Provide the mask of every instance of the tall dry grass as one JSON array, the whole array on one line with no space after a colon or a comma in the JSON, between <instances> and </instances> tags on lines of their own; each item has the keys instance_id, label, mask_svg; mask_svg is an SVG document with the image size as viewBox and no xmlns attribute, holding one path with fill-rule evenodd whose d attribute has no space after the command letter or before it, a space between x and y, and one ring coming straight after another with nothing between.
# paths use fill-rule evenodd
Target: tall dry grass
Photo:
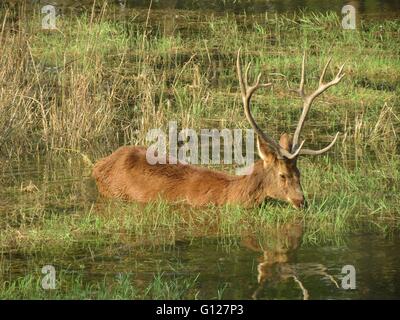
<instances>
[{"instance_id":1,"label":"tall dry grass","mask_svg":"<svg viewBox=\"0 0 400 320\"><path fill-rule=\"evenodd\" d=\"M396 35L399 31L395 21L389 21L381 29L373 22L360 32L352 34L341 32L336 14L308 16L304 13L290 18L286 16L258 17L251 25L245 16L246 29L236 17L206 17L203 24L186 26L180 33L170 26L171 21L147 10L139 11L132 10L128 15L121 16L104 1L90 12L62 16L57 21L58 29L54 31L42 30L40 8L0 9L0 153L7 157L20 157L43 152L66 150L104 154L123 144L144 144L147 131L151 128L167 127L168 121L175 120L182 127L203 128L248 127L242 113L234 66L235 52L240 45L246 48L247 60L253 60L255 71L261 70L277 84L274 89L254 97L254 114L262 123L268 116L268 129L276 135L295 126L299 113L299 102L285 86L295 87L298 83L302 46L310 48L307 75L307 86L313 87L326 56L335 56L330 76L339 63L347 59L347 77L340 86L326 93L311 115L305 133L309 144L322 144L339 130L342 134L336 150L341 152L344 157L362 156L374 148L377 154L394 152L398 145L399 122L398 77L394 69L400 66L396 57ZM300 33L307 43L299 46L298 41ZM328 31L320 38L316 37L324 28ZM338 44L335 48L327 49L334 40ZM363 61L366 52L372 52ZM354 52L349 59L348 51ZM293 55L282 54L294 51Z\"/></svg>"}]
</instances>

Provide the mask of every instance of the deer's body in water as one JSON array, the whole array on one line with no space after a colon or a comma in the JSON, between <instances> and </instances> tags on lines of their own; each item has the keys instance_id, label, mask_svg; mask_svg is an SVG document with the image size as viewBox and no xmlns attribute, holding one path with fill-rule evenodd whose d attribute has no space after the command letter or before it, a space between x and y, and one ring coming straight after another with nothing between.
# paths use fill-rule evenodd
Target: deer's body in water
<instances>
[{"instance_id":1,"label":"deer's body in water","mask_svg":"<svg viewBox=\"0 0 400 320\"><path fill-rule=\"evenodd\" d=\"M297 208L304 206L304 197L300 182L300 175L297 165L297 158L301 155L317 155L328 151L336 141L338 134L329 146L321 150L315 151L302 148L304 141L299 144L299 138L306 117L310 107L315 98L328 88L338 83L343 77L343 65L334 79L328 83L324 84L323 79L330 61L326 65L322 73L318 89L309 95L304 94L304 77L305 55L303 59L301 84L298 92L304 101L302 113L293 138L286 134L282 135L278 143L267 134L259 128L250 111L250 102L252 94L260 87L270 87L270 83L260 84L260 74L253 86L248 85L248 74L250 63L247 67L243 78L240 63L240 50L237 57L237 69L245 114L248 121L257 134L257 141L258 153L261 159L255 163L251 174L243 176L235 176L193 165L179 164L149 164L146 157L146 148L137 146L121 147L109 156L98 161L94 167L93 174L100 192L103 196L147 203L161 198L171 202L184 201L193 206L200 206L209 204L220 205L234 203L249 206L257 205L268 199L277 199L290 202Z\"/></svg>"}]
</instances>

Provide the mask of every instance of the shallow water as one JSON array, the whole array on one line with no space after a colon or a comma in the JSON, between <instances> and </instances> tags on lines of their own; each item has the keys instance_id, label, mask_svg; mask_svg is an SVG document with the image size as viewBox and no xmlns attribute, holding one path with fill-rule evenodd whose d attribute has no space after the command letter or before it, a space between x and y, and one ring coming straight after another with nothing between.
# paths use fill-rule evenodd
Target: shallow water
<instances>
[{"instance_id":1,"label":"shallow water","mask_svg":"<svg viewBox=\"0 0 400 320\"><path fill-rule=\"evenodd\" d=\"M301 10L319 11L320 12L331 11L340 12L342 7L347 4L353 5L357 9L360 14L374 16L399 14L400 10L400 6L399 2L394 0L384 1L347 1L339 0L329 1L297 0L285 1L277 0L255 1L251 4L240 1L220 1L216 0L210 1L198 1L176 0L159 1L155 0L152 4L153 8L158 9L193 10L207 10L219 12L224 12L229 11L237 13L241 13L245 12L250 13L270 12L285 13ZM127 7L135 7L148 8L151 1L137 0L126 0ZM117 2L123 4L123 0Z\"/></svg>"},{"instance_id":2,"label":"shallow water","mask_svg":"<svg viewBox=\"0 0 400 320\"><path fill-rule=\"evenodd\" d=\"M151 3L151 8L165 10L179 10L202 11L245 13L260 13L267 12L288 13L300 10L306 10L322 12L331 11L339 13L344 5L349 4L355 7L360 14L374 16L382 16L386 15L390 16L399 15L400 11L400 3L396 0L371 0L367 1L363 0L355 0L351 1L341 0L324 1L308 0L290 0L286 1L278 0L257 0L250 3L247 1L221 0L130 0L116 0L108 2L110 6L114 5L122 9L127 8L149 8ZM52 4L73 8L85 8L93 5L93 1L53 0ZM8 0L9 3L18 3L14 0Z\"/></svg>"},{"instance_id":3,"label":"shallow water","mask_svg":"<svg viewBox=\"0 0 400 320\"><path fill-rule=\"evenodd\" d=\"M148 284L156 273L163 273L165 278L193 279L198 277L192 289L198 292L196 298L213 299L304 299L299 282L307 292L309 299L397 299L400 293L400 239L399 235L384 236L363 231L334 239L329 239L324 244L314 245L303 240L303 225L286 223L260 230L250 230L245 234L220 237L216 236L196 237L159 244L153 241L150 245L133 243L112 243L90 249L90 241L81 247L77 245L66 252L49 252L43 247L32 253L3 249L1 259L3 281L38 272L43 265L53 264L57 271L80 275L88 282L102 281L105 277L111 281L123 276L129 276L135 284ZM40 202L46 212L63 215L72 214L87 214L91 205L98 202L96 190L89 176L90 170L78 159L72 158L55 158L24 165L19 162L10 163L3 167L2 180L3 189L1 193L2 205L0 212L3 217L12 210L28 210ZM342 280L347 273L341 273L344 265L352 265L355 269L355 289L343 289ZM28 184L29 180L41 191L20 191Z\"/></svg>"},{"instance_id":4,"label":"shallow water","mask_svg":"<svg viewBox=\"0 0 400 320\"><path fill-rule=\"evenodd\" d=\"M217 238L203 238L178 242L174 245L157 247L142 247L136 251L134 247L118 247L117 253L110 255L101 255L90 256L87 251L77 252L70 258L46 258L39 255L17 255L3 252L3 264L11 262L12 268L9 272L3 273L3 280L12 279L30 272L35 274L43 265L53 264L57 271L80 274L88 282L102 281L104 278L115 281L119 277L129 277L134 284L146 283L152 280L154 274L163 273L164 279L175 278L198 279L191 289L196 291L198 299L303 299L304 295L298 283L294 279L294 275L308 293L308 299L398 299L400 292L400 258L398 254L400 247L400 237L388 238L370 234L360 234L346 237L342 245L316 246L302 246L300 243L298 248L287 255L282 253L276 254L271 248L258 251L237 239L230 239L234 243L239 242L239 245L228 245ZM349 271L341 271L347 264L355 267L355 288L346 289L342 281Z\"/></svg>"}]
</instances>

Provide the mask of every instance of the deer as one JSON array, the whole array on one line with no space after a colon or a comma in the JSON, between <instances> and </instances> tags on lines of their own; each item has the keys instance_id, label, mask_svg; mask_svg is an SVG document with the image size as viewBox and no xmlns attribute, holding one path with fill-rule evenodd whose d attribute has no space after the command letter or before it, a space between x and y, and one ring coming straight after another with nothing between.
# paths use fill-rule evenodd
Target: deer
<instances>
[{"instance_id":1,"label":"deer","mask_svg":"<svg viewBox=\"0 0 400 320\"><path fill-rule=\"evenodd\" d=\"M297 159L304 155L321 155L331 149L337 140L339 132L337 132L331 143L321 150L314 150L303 148L304 140L300 142L300 136L310 109L315 99L329 88L339 83L345 75L343 71L344 63L339 69L335 77L329 82L325 83L324 78L331 61L330 57L326 63L320 76L318 88L309 94L305 94L305 74L306 52L303 56L299 89L294 90L299 94L303 102L303 108L296 128L293 137L286 133L282 134L278 142L265 131L261 129L255 120L251 112L250 104L252 96L258 89L271 87L272 83L260 83L261 73L255 78L255 82L250 85L248 78L251 62L246 65L244 76L241 64L241 48L237 53L236 66L245 117L256 134L257 151L260 159L253 163L251 173L247 175L231 175L225 172L210 169L196 165L181 163L149 164L146 158L146 147L140 146L122 146L110 155L98 161L94 166L92 175L96 182L100 195L107 198L114 198L141 203L146 203L160 199L170 203L182 202L194 207L200 207L209 205L220 206L228 204L234 204L245 207L254 207L273 199L287 202L297 209L305 208L305 199L300 180L300 172L297 166Z\"/></svg>"}]
</instances>

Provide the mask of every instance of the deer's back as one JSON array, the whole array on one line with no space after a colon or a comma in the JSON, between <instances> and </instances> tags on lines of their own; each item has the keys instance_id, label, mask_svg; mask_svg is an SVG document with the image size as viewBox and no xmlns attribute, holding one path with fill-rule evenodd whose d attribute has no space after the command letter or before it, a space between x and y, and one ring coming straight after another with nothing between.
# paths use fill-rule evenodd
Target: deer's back
<instances>
[{"instance_id":1,"label":"deer's back","mask_svg":"<svg viewBox=\"0 0 400 320\"><path fill-rule=\"evenodd\" d=\"M104 197L120 198L142 202L146 202L158 199L160 197L170 201L178 201L182 200L194 205L202 205L211 203L216 204L222 204L228 202L227 186L236 178L226 174L191 165L177 164L159 164L151 165L147 162L146 155L146 148L134 146L126 146L120 148L110 155L98 161L95 166L93 172L99 191Z\"/></svg>"}]
</instances>

